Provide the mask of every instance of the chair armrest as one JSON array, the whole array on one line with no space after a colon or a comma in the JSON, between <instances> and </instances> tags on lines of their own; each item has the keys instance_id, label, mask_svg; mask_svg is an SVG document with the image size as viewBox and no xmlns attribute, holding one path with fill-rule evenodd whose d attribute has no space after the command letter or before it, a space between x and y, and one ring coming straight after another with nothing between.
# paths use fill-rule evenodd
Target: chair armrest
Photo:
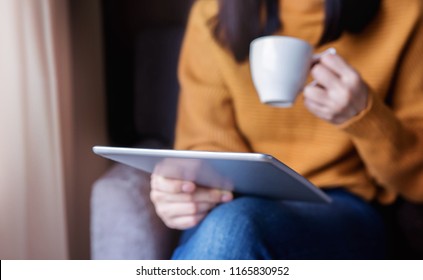
<instances>
[{"instance_id":1,"label":"chair armrest","mask_svg":"<svg viewBox=\"0 0 423 280\"><path fill-rule=\"evenodd\" d=\"M125 165L115 164L100 178L94 184L91 199L91 259L168 259L176 243L177 232L166 227L156 214L149 197L150 189L150 175Z\"/></svg>"}]
</instances>

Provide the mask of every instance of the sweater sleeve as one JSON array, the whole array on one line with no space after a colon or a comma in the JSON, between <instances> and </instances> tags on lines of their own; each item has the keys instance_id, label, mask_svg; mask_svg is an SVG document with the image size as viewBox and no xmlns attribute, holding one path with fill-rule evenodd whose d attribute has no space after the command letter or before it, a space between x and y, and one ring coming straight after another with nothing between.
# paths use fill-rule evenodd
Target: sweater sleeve
<instances>
[{"instance_id":1,"label":"sweater sleeve","mask_svg":"<svg viewBox=\"0 0 423 280\"><path fill-rule=\"evenodd\" d=\"M215 1L197 1L192 8L181 52L178 72L181 89L179 99L177 123L176 128L175 149L246 152L250 150L245 140L237 128L232 100L222 77L216 57L217 53L222 51L213 39L210 29L210 19L218 9Z\"/></svg>"},{"instance_id":2,"label":"sweater sleeve","mask_svg":"<svg viewBox=\"0 0 423 280\"><path fill-rule=\"evenodd\" d=\"M340 127L349 134L354 143L370 174L378 185L382 186L386 191L398 193L410 201L423 201L423 25L420 19L415 28L413 34L404 50L392 88L392 105L388 107L379 96L371 94L367 109L358 116Z\"/></svg>"}]
</instances>

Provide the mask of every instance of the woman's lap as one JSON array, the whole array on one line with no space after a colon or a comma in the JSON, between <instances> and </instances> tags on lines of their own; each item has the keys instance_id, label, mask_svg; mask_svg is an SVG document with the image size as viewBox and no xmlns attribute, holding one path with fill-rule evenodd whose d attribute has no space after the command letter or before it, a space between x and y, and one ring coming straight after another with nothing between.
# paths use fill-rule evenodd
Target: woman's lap
<instances>
[{"instance_id":1,"label":"woman's lap","mask_svg":"<svg viewBox=\"0 0 423 280\"><path fill-rule=\"evenodd\" d=\"M174 259L379 259L384 258L385 247L383 222L376 211L367 203L341 189L327 191L334 201L330 204L320 204L296 202L286 202L247 197L243 197L217 207L197 226L183 232L180 243L173 256Z\"/></svg>"}]
</instances>

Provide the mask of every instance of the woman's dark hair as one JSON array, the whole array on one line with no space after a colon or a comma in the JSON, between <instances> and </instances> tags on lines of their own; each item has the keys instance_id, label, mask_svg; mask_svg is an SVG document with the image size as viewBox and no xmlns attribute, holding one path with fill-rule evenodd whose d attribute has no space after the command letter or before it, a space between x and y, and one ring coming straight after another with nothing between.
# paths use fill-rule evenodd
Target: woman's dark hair
<instances>
[{"instance_id":1,"label":"woman's dark hair","mask_svg":"<svg viewBox=\"0 0 423 280\"><path fill-rule=\"evenodd\" d=\"M241 62L247 59L249 52L249 43L256 38L262 36L269 35L275 32L280 28L283 28L279 14L279 0L219 0L219 9L218 13L212 22L213 26L213 34L216 40L223 46L231 51L238 62ZM380 7L381 0L325 0L325 15L324 30L318 45L322 45L338 39L344 31L352 33L359 33L370 23L377 13Z\"/></svg>"}]
</instances>

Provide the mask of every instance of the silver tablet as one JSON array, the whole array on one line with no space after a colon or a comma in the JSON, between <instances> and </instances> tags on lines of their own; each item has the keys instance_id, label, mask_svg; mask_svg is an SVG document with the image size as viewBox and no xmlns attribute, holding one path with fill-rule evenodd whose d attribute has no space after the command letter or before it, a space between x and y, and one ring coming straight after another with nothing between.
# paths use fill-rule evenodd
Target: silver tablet
<instances>
[{"instance_id":1,"label":"silver tablet","mask_svg":"<svg viewBox=\"0 0 423 280\"><path fill-rule=\"evenodd\" d=\"M192 181L202 186L219 188L229 190L244 195L260 196L273 199L305 201L310 202L329 203L332 199L306 179L270 155L258 153L241 153L194 151L155 149L125 148L96 146L92 150L97 154L109 159L131 166L149 173L156 173L164 177Z\"/></svg>"}]
</instances>

